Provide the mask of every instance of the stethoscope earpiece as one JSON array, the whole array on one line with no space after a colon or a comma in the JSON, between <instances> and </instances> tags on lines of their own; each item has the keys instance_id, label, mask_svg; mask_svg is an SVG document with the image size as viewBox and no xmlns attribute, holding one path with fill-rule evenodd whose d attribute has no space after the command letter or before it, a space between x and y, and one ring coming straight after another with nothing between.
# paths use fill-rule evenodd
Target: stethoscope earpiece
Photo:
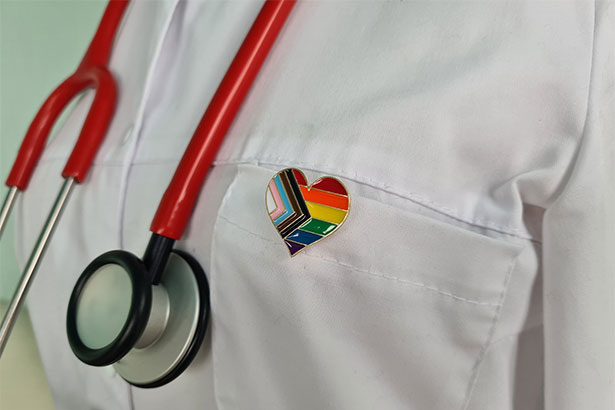
<instances>
[{"instance_id":1,"label":"stethoscope earpiece","mask_svg":"<svg viewBox=\"0 0 615 410\"><path fill-rule=\"evenodd\" d=\"M99 256L84 270L72 292L67 313L67 332L70 345L76 356L85 363L96 366L113 365L116 371L128 382L139 387L156 387L167 383L179 376L196 355L206 333L209 315L209 287L206 275L195 259L185 252L173 250L170 254L159 283L153 285L150 273L143 262L133 254L123 251L112 251Z\"/></svg>"}]
</instances>

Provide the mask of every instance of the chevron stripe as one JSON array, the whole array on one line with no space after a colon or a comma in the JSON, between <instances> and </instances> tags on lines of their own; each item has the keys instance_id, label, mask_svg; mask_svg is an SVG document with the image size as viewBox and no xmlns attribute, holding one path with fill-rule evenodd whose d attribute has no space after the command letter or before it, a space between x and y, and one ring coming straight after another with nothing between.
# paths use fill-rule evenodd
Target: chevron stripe
<instances>
[{"instance_id":1,"label":"chevron stripe","mask_svg":"<svg viewBox=\"0 0 615 410\"><path fill-rule=\"evenodd\" d=\"M284 210L283 214L274 220L274 225L278 226L282 222L288 217L292 214L292 209L285 190L283 186L279 174L274 179L275 184L277 188L283 203Z\"/></svg>"},{"instance_id":2,"label":"chevron stripe","mask_svg":"<svg viewBox=\"0 0 615 410\"><path fill-rule=\"evenodd\" d=\"M274 201L276 208L270 213L271 219L276 219L284 213L285 208L281 198L274 181L271 181L269 185L269 189Z\"/></svg>"},{"instance_id":3,"label":"chevron stripe","mask_svg":"<svg viewBox=\"0 0 615 410\"><path fill-rule=\"evenodd\" d=\"M287 191L291 204L293 207L294 215L290 217L282 224L280 224L278 228L281 236L284 238L290 234L305 222L310 219L310 214L307 206L300 192L299 186L295 177L291 170L287 170L281 174L281 179Z\"/></svg>"},{"instance_id":4,"label":"chevron stripe","mask_svg":"<svg viewBox=\"0 0 615 410\"><path fill-rule=\"evenodd\" d=\"M291 215L287 217L284 221L277 226L277 227L281 234L288 226L293 224L300 216L300 210L299 205L292 189L290 182L285 174L281 173L280 176L280 180L282 184L286 194L289 200L291 208Z\"/></svg>"},{"instance_id":5,"label":"chevron stripe","mask_svg":"<svg viewBox=\"0 0 615 410\"><path fill-rule=\"evenodd\" d=\"M270 216L280 234L283 238L292 233L311 218L306 204L295 176L291 170L286 170L276 175L269 185L269 192L274 199L276 208L270 212Z\"/></svg>"}]
</instances>

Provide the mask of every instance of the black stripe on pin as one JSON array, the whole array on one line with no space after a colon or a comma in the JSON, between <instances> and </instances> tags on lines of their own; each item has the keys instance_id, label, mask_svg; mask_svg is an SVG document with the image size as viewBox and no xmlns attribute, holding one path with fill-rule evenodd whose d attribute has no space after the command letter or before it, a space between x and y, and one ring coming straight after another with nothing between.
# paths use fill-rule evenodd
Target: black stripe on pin
<instances>
[{"instance_id":1,"label":"black stripe on pin","mask_svg":"<svg viewBox=\"0 0 615 410\"><path fill-rule=\"evenodd\" d=\"M284 238L293 232L304 223L310 219L311 217L304 199L302 195L297 181L291 169L286 169L288 170L283 171L284 177L286 177L292 190L292 193L296 199L302 214L299 219L283 229L280 233L283 238Z\"/></svg>"}]
</instances>

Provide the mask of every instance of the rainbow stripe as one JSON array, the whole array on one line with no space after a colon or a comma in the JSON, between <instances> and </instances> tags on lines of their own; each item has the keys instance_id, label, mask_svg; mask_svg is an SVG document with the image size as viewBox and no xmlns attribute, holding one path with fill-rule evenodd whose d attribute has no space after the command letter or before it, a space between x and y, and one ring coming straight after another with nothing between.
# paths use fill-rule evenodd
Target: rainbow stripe
<instances>
[{"instance_id":1,"label":"rainbow stripe","mask_svg":"<svg viewBox=\"0 0 615 410\"><path fill-rule=\"evenodd\" d=\"M267 206L271 220L287 246L292 256L304 249L336 231L347 217L350 202L348 194L342 183L333 177L324 177L319 179L312 185L308 186L306 177L299 169L287 168L277 173L269 183L267 193Z\"/></svg>"}]
</instances>

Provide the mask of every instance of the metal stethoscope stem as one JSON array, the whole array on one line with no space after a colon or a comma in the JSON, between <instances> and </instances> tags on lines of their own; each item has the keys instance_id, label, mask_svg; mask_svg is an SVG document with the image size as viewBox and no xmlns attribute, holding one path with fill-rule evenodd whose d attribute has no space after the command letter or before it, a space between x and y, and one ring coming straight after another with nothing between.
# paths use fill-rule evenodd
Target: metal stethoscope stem
<instances>
[{"instance_id":1,"label":"metal stethoscope stem","mask_svg":"<svg viewBox=\"0 0 615 410\"><path fill-rule=\"evenodd\" d=\"M3 205L0 211L0 238L1 238L7 221L10 214L16 198L17 197L18 189L17 187L11 187L8 192L3 203Z\"/></svg>"},{"instance_id":2,"label":"metal stethoscope stem","mask_svg":"<svg viewBox=\"0 0 615 410\"><path fill-rule=\"evenodd\" d=\"M49 214L25 268L22 273L19 283L15 291L0 327L0 357L3 352L28 291L36 273L40 261L45 251L66 203L75 182L74 178L66 178ZM16 195L16 187L10 190L2 210L0 224L0 233L9 214Z\"/></svg>"}]
</instances>

